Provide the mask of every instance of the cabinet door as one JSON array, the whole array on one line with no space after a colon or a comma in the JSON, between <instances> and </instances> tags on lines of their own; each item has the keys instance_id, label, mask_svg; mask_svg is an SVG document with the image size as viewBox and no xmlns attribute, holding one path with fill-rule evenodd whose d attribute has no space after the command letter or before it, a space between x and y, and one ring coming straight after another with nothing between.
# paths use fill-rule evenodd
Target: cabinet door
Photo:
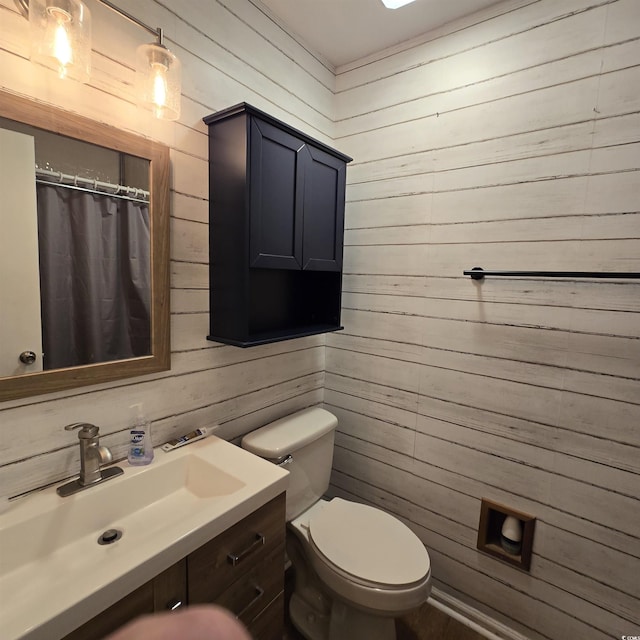
<instances>
[{"instance_id":1,"label":"cabinet door","mask_svg":"<svg viewBox=\"0 0 640 640\"><path fill-rule=\"evenodd\" d=\"M302 221L304 178L303 164L300 154L305 145L300 139L252 116L250 130L250 267L281 269L302 269L302 242L303 226Z\"/></svg>"},{"instance_id":2,"label":"cabinet door","mask_svg":"<svg viewBox=\"0 0 640 640\"><path fill-rule=\"evenodd\" d=\"M345 197L346 165L344 161L308 144L305 148L304 222L303 243L303 268L308 270L331 271L341 271L342 265Z\"/></svg>"},{"instance_id":3,"label":"cabinet door","mask_svg":"<svg viewBox=\"0 0 640 640\"><path fill-rule=\"evenodd\" d=\"M186 578L186 560L183 559L114 604L110 607L63 638L63 640L100 640L139 616L161 611L173 610L186 604L187 591Z\"/></svg>"}]
</instances>

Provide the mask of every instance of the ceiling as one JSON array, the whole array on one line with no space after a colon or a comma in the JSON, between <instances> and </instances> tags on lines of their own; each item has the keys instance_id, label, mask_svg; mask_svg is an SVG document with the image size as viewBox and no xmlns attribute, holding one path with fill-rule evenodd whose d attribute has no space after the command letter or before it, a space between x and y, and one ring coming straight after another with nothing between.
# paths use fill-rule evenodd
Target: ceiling
<instances>
[{"instance_id":1,"label":"ceiling","mask_svg":"<svg viewBox=\"0 0 640 640\"><path fill-rule=\"evenodd\" d=\"M260 0L268 9L303 42L333 65L337 67L425 33L442 25L496 3L497 0L419 0L394 10L386 9L380 0Z\"/></svg>"}]
</instances>

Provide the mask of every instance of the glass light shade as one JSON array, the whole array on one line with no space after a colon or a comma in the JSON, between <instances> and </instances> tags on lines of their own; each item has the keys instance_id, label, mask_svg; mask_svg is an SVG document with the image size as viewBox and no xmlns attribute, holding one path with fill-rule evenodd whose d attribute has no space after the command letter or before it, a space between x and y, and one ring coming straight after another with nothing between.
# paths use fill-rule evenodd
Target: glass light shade
<instances>
[{"instance_id":1,"label":"glass light shade","mask_svg":"<svg viewBox=\"0 0 640 640\"><path fill-rule=\"evenodd\" d=\"M166 120L177 120L180 115L181 85L181 65L179 59L162 44L153 43L139 46L136 55L136 82L140 101L143 106L153 111L156 117Z\"/></svg>"},{"instance_id":2,"label":"glass light shade","mask_svg":"<svg viewBox=\"0 0 640 640\"><path fill-rule=\"evenodd\" d=\"M31 60L39 62L57 71L60 78L69 77L84 82L89 79L91 70L91 18L89 10L80 0L29 0L29 15L31 46Z\"/></svg>"}]
</instances>

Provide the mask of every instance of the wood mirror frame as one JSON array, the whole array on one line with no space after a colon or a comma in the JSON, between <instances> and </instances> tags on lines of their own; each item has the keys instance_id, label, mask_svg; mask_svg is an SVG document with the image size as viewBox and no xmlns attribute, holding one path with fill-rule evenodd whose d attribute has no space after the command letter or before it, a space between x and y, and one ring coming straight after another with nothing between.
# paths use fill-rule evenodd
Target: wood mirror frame
<instances>
[{"instance_id":1,"label":"wood mirror frame","mask_svg":"<svg viewBox=\"0 0 640 640\"><path fill-rule=\"evenodd\" d=\"M151 355L147 356L23 374L0 378L0 402L133 377L170 369L169 242L169 149L164 145L66 111L0 90L0 116L9 119L148 160L150 164L151 299Z\"/></svg>"}]
</instances>

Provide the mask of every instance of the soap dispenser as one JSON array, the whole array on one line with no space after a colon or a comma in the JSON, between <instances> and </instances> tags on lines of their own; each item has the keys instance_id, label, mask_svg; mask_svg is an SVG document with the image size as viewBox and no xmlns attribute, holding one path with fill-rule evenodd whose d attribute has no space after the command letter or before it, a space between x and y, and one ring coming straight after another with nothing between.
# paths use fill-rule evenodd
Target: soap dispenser
<instances>
[{"instance_id":1,"label":"soap dispenser","mask_svg":"<svg viewBox=\"0 0 640 640\"><path fill-rule=\"evenodd\" d=\"M144 415L142 409L142 405L138 404L133 407L136 411L136 415L133 426L130 431L130 440L128 456L128 463L135 466L145 465L149 464L153 460L154 454L151 438L151 423Z\"/></svg>"}]
</instances>

